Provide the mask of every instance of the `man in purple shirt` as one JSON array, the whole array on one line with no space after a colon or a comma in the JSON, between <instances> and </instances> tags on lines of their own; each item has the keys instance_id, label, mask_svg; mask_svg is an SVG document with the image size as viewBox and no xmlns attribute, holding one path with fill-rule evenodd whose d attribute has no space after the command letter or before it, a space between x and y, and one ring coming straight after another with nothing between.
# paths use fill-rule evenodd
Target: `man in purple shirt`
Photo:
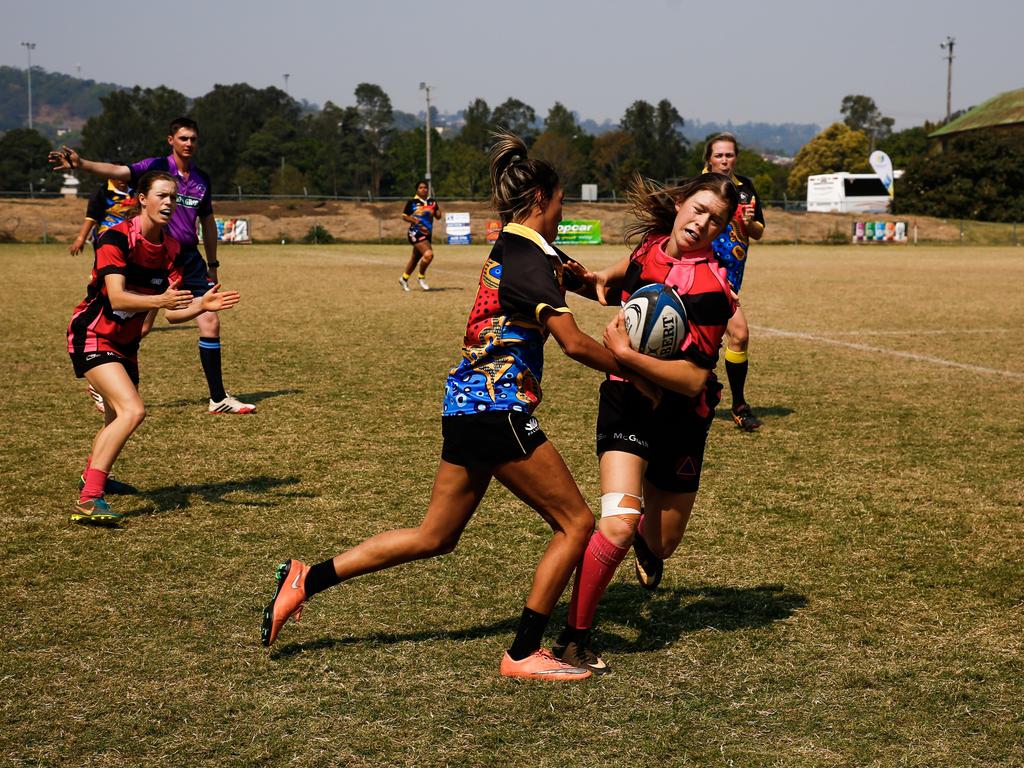
<instances>
[{"instance_id":1,"label":"man in purple shirt","mask_svg":"<svg viewBox=\"0 0 1024 768\"><path fill-rule=\"evenodd\" d=\"M167 139L172 151L169 156L148 158L129 165L119 165L87 160L68 147L50 153L49 158L55 170L82 169L104 178L127 182L134 188L143 174L152 170L164 171L175 177L178 184L177 203L167 230L182 246L177 262L183 276L181 288L190 290L198 299L217 283L217 229L211 201L211 186L209 177L193 163L192 159L198 147L198 127L190 117L180 117L171 122ZM205 312L196 318L200 333L199 356L210 391L209 413L255 413L255 405L243 403L225 391L221 371L220 321L217 313ZM203 243L208 262L204 260L198 249L197 220L202 224Z\"/></svg>"}]
</instances>

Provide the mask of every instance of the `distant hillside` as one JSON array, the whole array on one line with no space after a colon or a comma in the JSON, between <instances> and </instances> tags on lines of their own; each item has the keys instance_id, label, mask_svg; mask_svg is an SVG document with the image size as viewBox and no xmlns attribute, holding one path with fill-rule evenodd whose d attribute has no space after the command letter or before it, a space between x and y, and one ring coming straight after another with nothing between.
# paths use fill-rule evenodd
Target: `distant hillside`
<instances>
[{"instance_id":1,"label":"distant hillside","mask_svg":"<svg viewBox=\"0 0 1024 768\"><path fill-rule=\"evenodd\" d=\"M69 75L48 72L38 67L32 68L33 127L52 139L56 139L59 128L77 132L89 117L101 113L100 97L125 86L80 79ZM0 131L27 126L27 70L0 65Z\"/></svg>"}]
</instances>

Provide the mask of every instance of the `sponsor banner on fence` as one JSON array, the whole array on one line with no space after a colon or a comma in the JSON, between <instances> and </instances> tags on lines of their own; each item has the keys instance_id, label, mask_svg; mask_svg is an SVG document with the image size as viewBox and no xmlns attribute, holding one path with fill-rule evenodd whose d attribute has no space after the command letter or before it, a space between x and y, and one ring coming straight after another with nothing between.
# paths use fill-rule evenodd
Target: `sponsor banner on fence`
<instances>
[{"instance_id":1,"label":"sponsor banner on fence","mask_svg":"<svg viewBox=\"0 0 1024 768\"><path fill-rule=\"evenodd\" d=\"M852 239L853 243L866 242L905 242L907 238L908 226L906 221L887 222L881 221L855 221L852 225Z\"/></svg>"},{"instance_id":2,"label":"sponsor banner on fence","mask_svg":"<svg viewBox=\"0 0 1024 768\"><path fill-rule=\"evenodd\" d=\"M555 244L560 245L595 244L601 244L601 222L597 220L563 220L558 226L558 234Z\"/></svg>"},{"instance_id":3,"label":"sponsor banner on fence","mask_svg":"<svg viewBox=\"0 0 1024 768\"><path fill-rule=\"evenodd\" d=\"M502 229L502 225L500 220L488 219L486 222L486 239L488 243L494 243L497 239Z\"/></svg>"},{"instance_id":4,"label":"sponsor banner on fence","mask_svg":"<svg viewBox=\"0 0 1024 768\"><path fill-rule=\"evenodd\" d=\"M447 244L454 244L467 245L471 243L470 222L470 214L467 212L455 212L453 213L445 213L445 223L447 239Z\"/></svg>"},{"instance_id":5,"label":"sponsor banner on fence","mask_svg":"<svg viewBox=\"0 0 1024 768\"><path fill-rule=\"evenodd\" d=\"M242 218L224 218L216 217L217 236L219 241L231 243L252 243L251 234L248 219Z\"/></svg>"}]
</instances>

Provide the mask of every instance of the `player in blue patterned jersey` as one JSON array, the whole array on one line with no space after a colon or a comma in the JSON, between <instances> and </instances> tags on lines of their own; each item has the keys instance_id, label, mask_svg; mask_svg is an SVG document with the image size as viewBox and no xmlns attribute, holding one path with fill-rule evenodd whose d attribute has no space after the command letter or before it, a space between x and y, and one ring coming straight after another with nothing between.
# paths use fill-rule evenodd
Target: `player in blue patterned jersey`
<instances>
[{"instance_id":1,"label":"player in blue patterned jersey","mask_svg":"<svg viewBox=\"0 0 1024 768\"><path fill-rule=\"evenodd\" d=\"M740 203L730 224L713 242L715 255L727 271L728 281L737 295L741 287L750 240L760 240L765 230L764 216L752 180L734 172L739 149L737 138L732 133L719 133L709 139L705 151L705 170L730 176L739 193ZM728 324L725 354L725 365L732 398L731 414L738 428L749 433L763 426L746 401L744 391L748 368L749 327L743 309L739 307Z\"/></svg>"},{"instance_id":2,"label":"player in blue patterned jersey","mask_svg":"<svg viewBox=\"0 0 1024 768\"><path fill-rule=\"evenodd\" d=\"M437 201L429 195L429 184L425 180L418 182L416 195L407 202L403 210L402 219L410 224L407 237L412 247L412 253L400 281L403 290L409 291L409 281L414 270L419 264L418 283L423 290L429 291L430 287L425 280L425 273L433 259L432 240L433 222L441 217L441 212Z\"/></svg>"}]
</instances>

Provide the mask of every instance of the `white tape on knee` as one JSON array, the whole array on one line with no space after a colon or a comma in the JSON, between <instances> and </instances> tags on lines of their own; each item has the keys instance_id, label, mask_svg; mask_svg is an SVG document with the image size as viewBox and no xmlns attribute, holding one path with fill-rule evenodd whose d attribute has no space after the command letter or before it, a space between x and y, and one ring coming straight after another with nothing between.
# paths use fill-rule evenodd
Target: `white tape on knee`
<instances>
[{"instance_id":1,"label":"white tape on knee","mask_svg":"<svg viewBox=\"0 0 1024 768\"><path fill-rule=\"evenodd\" d=\"M641 497L632 494L620 493L607 493L602 495L601 500L601 517L625 515L641 515L643 502ZM622 502L627 499L635 500L635 506L628 506Z\"/></svg>"}]
</instances>

